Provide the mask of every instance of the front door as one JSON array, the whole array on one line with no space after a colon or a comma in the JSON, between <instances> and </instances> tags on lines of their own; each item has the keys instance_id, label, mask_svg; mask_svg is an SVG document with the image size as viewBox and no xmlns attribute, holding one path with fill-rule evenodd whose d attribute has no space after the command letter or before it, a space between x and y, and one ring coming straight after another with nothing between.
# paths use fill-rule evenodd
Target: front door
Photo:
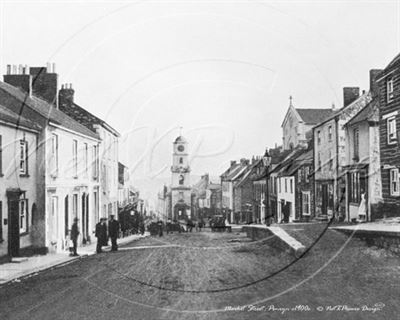
<instances>
[{"instance_id":1,"label":"front door","mask_svg":"<svg viewBox=\"0 0 400 320\"><path fill-rule=\"evenodd\" d=\"M329 199L328 192L328 186L325 184L323 184L322 187L322 205L321 212L322 210L322 215L327 215L328 199Z\"/></svg>"},{"instance_id":2,"label":"front door","mask_svg":"<svg viewBox=\"0 0 400 320\"><path fill-rule=\"evenodd\" d=\"M20 192L7 192L8 202L8 219L9 223L8 234L8 256L13 257L19 256L20 242L20 236L19 213L19 202Z\"/></svg>"}]
</instances>

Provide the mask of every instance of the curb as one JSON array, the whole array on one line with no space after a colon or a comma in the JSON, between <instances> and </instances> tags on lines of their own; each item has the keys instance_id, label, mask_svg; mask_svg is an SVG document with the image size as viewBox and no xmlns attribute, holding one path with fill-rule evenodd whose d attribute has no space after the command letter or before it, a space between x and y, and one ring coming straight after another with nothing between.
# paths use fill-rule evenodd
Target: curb
<instances>
[{"instance_id":1,"label":"curb","mask_svg":"<svg viewBox=\"0 0 400 320\"><path fill-rule=\"evenodd\" d=\"M11 279L5 280L4 282L0 282L0 288L4 287L14 282L19 282L22 280L24 280L34 276L40 273L61 267L65 266L74 262L78 260L83 260L83 259L96 254L95 250L93 253L85 253L77 257L69 257L70 259L63 261L58 262L54 264L49 264L44 266L37 269L27 271L17 275L17 276ZM124 244L142 239L148 236L149 235L144 235L144 236L134 239L120 243L118 244L122 245ZM111 249L111 245L104 247L106 249Z\"/></svg>"}]
</instances>

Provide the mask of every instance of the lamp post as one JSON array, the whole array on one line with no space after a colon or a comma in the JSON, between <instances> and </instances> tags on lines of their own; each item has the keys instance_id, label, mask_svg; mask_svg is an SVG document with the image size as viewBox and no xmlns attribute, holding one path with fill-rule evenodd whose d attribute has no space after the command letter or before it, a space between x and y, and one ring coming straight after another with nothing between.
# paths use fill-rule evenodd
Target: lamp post
<instances>
[{"instance_id":1,"label":"lamp post","mask_svg":"<svg viewBox=\"0 0 400 320\"><path fill-rule=\"evenodd\" d=\"M268 227L271 223L271 216L269 204L269 166L270 168L272 158L269 153L267 148L264 155L262 159L263 160L263 164L266 170L266 186L265 203L265 222Z\"/></svg>"}]
</instances>

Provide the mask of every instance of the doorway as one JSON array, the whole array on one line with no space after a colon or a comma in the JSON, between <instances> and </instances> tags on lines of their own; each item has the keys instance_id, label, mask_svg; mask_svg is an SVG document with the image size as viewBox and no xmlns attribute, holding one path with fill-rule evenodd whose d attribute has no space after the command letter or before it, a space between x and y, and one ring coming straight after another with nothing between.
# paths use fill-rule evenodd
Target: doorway
<instances>
[{"instance_id":1,"label":"doorway","mask_svg":"<svg viewBox=\"0 0 400 320\"><path fill-rule=\"evenodd\" d=\"M18 257L20 248L20 225L19 221L20 215L20 197L22 193L19 189L15 190L7 191L8 205L8 224L9 222L8 231L8 255L11 257Z\"/></svg>"}]
</instances>

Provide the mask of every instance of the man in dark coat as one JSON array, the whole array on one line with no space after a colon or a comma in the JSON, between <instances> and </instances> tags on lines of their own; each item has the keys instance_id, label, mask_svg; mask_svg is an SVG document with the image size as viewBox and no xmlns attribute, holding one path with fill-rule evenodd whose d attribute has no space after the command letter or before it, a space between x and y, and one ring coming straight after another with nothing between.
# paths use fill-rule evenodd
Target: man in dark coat
<instances>
[{"instance_id":1,"label":"man in dark coat","mask_svg":"<svg viewBox=\"0 0 400 320\"><path fill-rule=\"evenodd\" d=\"M111 242L112 246L111 251L117 251L118 249L117 240L119 233L119 222L114 219L114 215L111 215L110 218L108 228L109 237L111 238Z\"/></svg>"},{"instance_id":2,"label":"man in dark coat","mask_svg":"<svg viewBox=\"0 0 400 320\"><path fill-rule=\"evenodd\" d=\"M108 242L107 229L107 220L106 218L102 218L102 227L103 241L102 245L104 246L108 246Z\"/></svg>"},{"instance_id":3,"label":"man in dark coat","mask_svg":"<svg viewBox=\"0 0 400 320\"><path fill-rule=\"evenodd\" d=\"M96 251L97 253L101 253L102 251L102 246L106 244L107 240L107 233L103 218L101 218L99 223L96 224L95 236L97 237L97 242Z\"/></svg>"},{"instance_id":4,"label":"man in dark coat","mask_svg":"<svg viewBox=\"0 0 400 320\"><path fill-rule=\"evenodd\" d=\"M160 219L157 223L158 227L158 232L160 237L163 236L163 229L164 225L162 221Z\"/></svg>"},{"instance_id":5,"label":"man in dark coat","mask_svg":"<svg viewBox=\"0 0 400 320\"><path fill-rule=\"evenodd\" d=\"M78 224L78 218L74 218L74 222L71 229L71 239L73 243L73 256L78 256L77 251L77 241L80 231L79 233Z\"/></svg>"}]
</instances>

